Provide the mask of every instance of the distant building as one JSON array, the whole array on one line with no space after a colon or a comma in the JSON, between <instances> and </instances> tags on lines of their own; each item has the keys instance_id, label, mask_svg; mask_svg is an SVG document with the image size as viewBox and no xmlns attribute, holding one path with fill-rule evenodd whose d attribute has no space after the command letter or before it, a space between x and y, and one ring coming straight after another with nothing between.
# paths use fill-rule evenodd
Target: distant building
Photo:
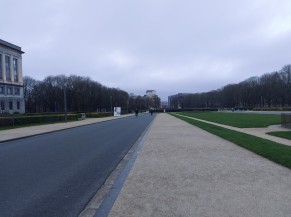
<instances>
[{"instance_id":1,"label":"distant building","mask_svg":"<svg viewBox=\"0 0 291 217\"><path fill-rule=\"evenodd\" d=\"M136 98L137 97L134 93L130 93L129 96L129 97Z\"/></svg>"},{"instance_id":2,"label":"distant building","mask_svg":"<svg viewBox=\"0 0 291 217\"><path fill-rule=\"evenodd\" d=\"M152 97L156 95L156 91L154 90L146 90L146 96L148 97Z\"/></svg>"},{"instance_id":3,"label":"distant building","mask_svg":"<svg viewBox=\"0 0 291 217\"><path fill-rule=\"evenodd\" d=\"M22 57L23 51L20 50L22 48L7 42L0 39L0 113L14 113L16 112L21 113L25 113L25 108L23 86L22 63Z\"/></svg>"},{"instance_id":4,"label":"distant building","mask_svg":"<svg viewBox=\"0 0 291 217\"><path fill-rule=\"evenodd\" d=\"M166 101L162 101L161 104L161 108L163 109L168 108L168 102Z\"/></svg>"}]
</instances>

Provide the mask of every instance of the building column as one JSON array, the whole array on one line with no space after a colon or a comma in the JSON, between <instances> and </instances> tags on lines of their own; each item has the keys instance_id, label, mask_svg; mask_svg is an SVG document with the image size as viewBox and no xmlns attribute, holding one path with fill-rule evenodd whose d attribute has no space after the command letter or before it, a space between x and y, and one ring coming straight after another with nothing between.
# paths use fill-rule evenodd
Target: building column
<instances>
[{"instance_id":1,"label":"building column","mask_svg":"<svg viewBox=\"0 0 291 217\"><path fill-rule=\"evenodd\" d=\"M23 98L20 102L20 113L25 113L25 101Z\"/></svg>"},{"instance_id":2,"label":"building column","mask_svg":"<svg viewBox=\"0 0 291 217\"><path fill-rule=\"evenodd\" d=\"M16 60L18 61L17 62L18 66L17 65L18 69L18 79L19 83L23 84L23 80L22 65L22 59L20 58Z\"/></svg>"},{"instance_id":3,"label":"building column","mask_svg":"<svg viewBox=\"0 0 291 217\"><path fill-rule=\"evenodd\" d=\"M4 105L5 109L4 112L9 112L9 100L4 100Z\"/></svg>"},{"instance_id":4,"label":"building column","mask_svg":"<svg viewBox=\"0 0 291 217\"><path fill-rule=\"evenodd\" d=\"M6 74L5 59L5 55L3 52L1 56L2 56L2 59L0 60L2 63L2 75L3 81L6 81Z\"/></svg>"},{"instance_id":5,"label":"building column","mask_svg":"<svg viewBox=\"0 0 291 217\"><path fill-rule=\"evenodd\" d=\"M13 61L13 57L11 54L10 59L10 69L11 81L14 82L14 77L13 70L14 72Z\"/></svg>"}]
</instances>

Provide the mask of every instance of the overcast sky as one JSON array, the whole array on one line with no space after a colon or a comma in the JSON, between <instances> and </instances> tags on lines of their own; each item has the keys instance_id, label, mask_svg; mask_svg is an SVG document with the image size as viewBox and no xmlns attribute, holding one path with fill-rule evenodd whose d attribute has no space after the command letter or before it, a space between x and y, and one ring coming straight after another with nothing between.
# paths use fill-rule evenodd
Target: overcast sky
<instances>
[{"instance_id":1,"label":"overcast sky","mask_svg":"<svg viewBox=\"0 0 291 217\"><path fill-rule=\"evenodd\" d=\"M220 88L227 84L239 82L253 76L259 76L265 73L280 70L285 64L291 64L291 0L150 0L19 0L0 0L1 10L0 39L7 41L21 47L25 53L23 57L23 67L24 75L40 80L50 75L57 75L61 74L86 76L106 86L120 88L128 92L143 95L147 89L154 89L163 100L167 100L167 96L178 93L203 92Z\"/></svg>"}]
</instances>

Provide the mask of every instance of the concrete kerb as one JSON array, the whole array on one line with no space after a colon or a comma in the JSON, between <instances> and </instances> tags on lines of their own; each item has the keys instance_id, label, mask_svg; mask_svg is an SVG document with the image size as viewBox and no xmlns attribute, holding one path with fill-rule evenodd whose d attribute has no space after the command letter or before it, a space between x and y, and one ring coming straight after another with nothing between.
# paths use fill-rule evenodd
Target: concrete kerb
<instances>
[{"instance_id":1,"label":"concrete kerb","mask_svg":"<svg viewBox=\"0 0 291 217\"><path fill-rule=\"evenodd\" d=\"M31 137L55 132L84 126L88 125L92 125L98 123L110 121L115 120L121 118L125 118L130 116L134 116L131 114L129 115L125 115L114 117L94 118L89 118L85 120L84 120L62 123L49 124L36 126L26 127L22 127L13 129L5 130L0 131L0 143ZM32 130L36 128L44 128L43 130L39 130L39 132L32 133L28 135L26 134L30 129ZM55 128L47 129L47 128L49 127L53 127ZM66 123L66 126L59 126L61 125L65 125ZM87 121L90 120L90 122Z\"/></svg>"},{"instance_id":2,"label":"concrete kerb","mask_svg":"<svg viewBox=\"0 0 291 217\"><path fill-rule=\"evenodd\" d=\"M147 137L153 122L154 122L156 115L154 119L142 134L124 157L119 163L115 169L100 188L85 208L79 215L79 217L99 217L108 216L108 215L118 196L128 175L132 168L136 159L137 159L139 153L142 148Z\"/></svg>"}]
</instances>

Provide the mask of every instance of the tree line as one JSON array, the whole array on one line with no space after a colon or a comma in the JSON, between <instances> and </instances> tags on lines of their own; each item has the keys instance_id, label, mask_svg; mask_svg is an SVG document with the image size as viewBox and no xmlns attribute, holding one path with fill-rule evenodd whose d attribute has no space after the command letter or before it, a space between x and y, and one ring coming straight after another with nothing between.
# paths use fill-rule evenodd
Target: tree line
<instances>
[{"instance_id":1,"label":"tree line","mask_svg":"<svg viewBox=\"0 0 291 217\"><path fill-rule=\"evenodd\" d=\"M139 96L130 96L129 101L129 105L130 109L134 110L135 109L142 110L146 110L150 109L155 110L160 109L161 105L161 99L156 95L155 95L151 97L143 96L137 95Z\"/></svg>"},{"instance_id":2,"label":"tree line","mask_svg":"<svg viewBox=\"0 0 291 217\"><path fill-rule=\"evenodd\" d=\"M291 107L291 65L285 65L281 70L270 73L266 73L259 77L252 77L237 84L229 84L217 90L213 90L208 92L180 95L178 95L171 100L171 108L203 108L207 107L212 108L254 108L277 107Z\"/></svg>"},{"instance_id":3,"label":"tree line","mask_svg":"<svg viewBox=\"0 0 291 217\"><path fill-rule=\"evenodd\" d=\"M61 75L55 76L47 76L43 81L39 81L27 76L24 77L24 94L26 110L27 113L59 112L64 112L65 108L69 112L112 112L114 107L121 107L123 112L130 112L136 108L145 110L153 106L152 100L146 97L136 96L131 96L125 91L118 88L113 88L107 87L97 82L92 80L88 77L84 77L73 75L69 76ZM159 96L157 97L159 102L153 102L159 104L160 102Z\"/></svg>"}]
</instances>

